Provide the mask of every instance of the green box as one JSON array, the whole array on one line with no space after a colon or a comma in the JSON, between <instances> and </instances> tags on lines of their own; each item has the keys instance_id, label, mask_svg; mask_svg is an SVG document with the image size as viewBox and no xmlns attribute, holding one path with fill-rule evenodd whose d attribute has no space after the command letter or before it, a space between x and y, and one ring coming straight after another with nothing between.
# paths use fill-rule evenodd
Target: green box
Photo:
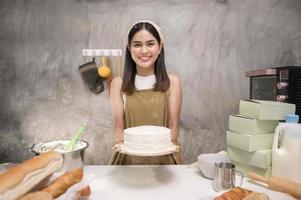
<instances>
[{"instance_id":1,"label":"green box","mask_svg":"<svg viewBox=\"0 0 301 200\"><path fill-rule=\"evenodd\" d=\"M271 149L272 147L273 140L274 136L274 133L269 134L253 135L240 133L230 132L232 131L227 131L226 140L227 138L227 145L235 147L248 152L252 152L260 150Z\"/></svg>"},{"instance_id":2,"label":"green box","mask_svg":"<svg viewBox=\"0 0 301 200\"><path fill-rule=\"evenodd\" d=\"M272 168L270 165L267 169L263 169L255 167L250 166L242 163L236 162L232 162L235 166L235 168L236 170L241 172L246 176L248 176L248 172L254 172L259 175L263 176L267 178L270 178L272 174Z\"/></svg>"},{"instance_id":3,"label":"green box","mask_svg":"<svg viewBox=\"0 0 301 200\"><path fill-rule=\"evenodd\" d=\"M229 120L229 127L230 131L242 133L251 134L255 135L258 134L263 134L272 133L274 132L276 127L278 124L278 120L258 120L254 118L246 116L240 115L230 115Z\"/></svg>"},{"instance_id":4,"label":"green box","mask_svg":"<svg viewBox=\"0 0 301 200\"><path fill-rule=\"evenodd\" d=\"M234 147L228 146L227 151L229 158L233 161L234 161L245 164L250 166L257 167L263 169L267 169L270 165L271 167L272 159L272 151L271 149L263 150L259 150L254 152L250 152L244 151L240 149Z\"/></svg>"},{"instance_id":5,"label":"green box","mask_svg":"<svg viewBox=\"0 0 301 200\"><path fill-rule=\"evenodd\" d=\"M292 104L274 101L253 100L240 100L239 109L239 114L255 118L255 119L264 120L284 120L286 114L295 114L296 107L295 104Z\"/></svg>"}]
</instances>

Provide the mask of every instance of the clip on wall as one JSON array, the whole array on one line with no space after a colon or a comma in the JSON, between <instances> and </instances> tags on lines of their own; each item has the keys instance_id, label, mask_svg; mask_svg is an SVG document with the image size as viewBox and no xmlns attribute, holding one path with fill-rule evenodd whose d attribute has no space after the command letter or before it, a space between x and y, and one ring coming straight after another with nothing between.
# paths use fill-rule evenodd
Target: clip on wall
<instances>
[{"instance_id":1,"label":"clip on wall","mask_svg":"<svg viewBox=\"0 0 301 200\"><path fill-rule=\"evenodd\" d=\"M122 54L122 50L120 49L84 49L82 50L83 56L121 56Z\"/></svg>"}]
</instances>

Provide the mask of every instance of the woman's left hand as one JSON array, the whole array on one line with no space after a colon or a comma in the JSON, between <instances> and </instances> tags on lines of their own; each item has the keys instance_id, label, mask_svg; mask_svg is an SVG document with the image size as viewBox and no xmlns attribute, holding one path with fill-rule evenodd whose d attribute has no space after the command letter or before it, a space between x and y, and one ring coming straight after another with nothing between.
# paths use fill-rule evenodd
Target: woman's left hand
<instances>
[{"instance_id":1,"label":"woman's left hand","mask_svg":"<svg viewBox=\"0 0 301 200\"><path fill-rule=\"evenodd\" d=\"M178 149L181 149L181 146L179 142L177 141L179 140L172 140L171 142L175 145L176 145Z\"/></svg>"}]
</instances>

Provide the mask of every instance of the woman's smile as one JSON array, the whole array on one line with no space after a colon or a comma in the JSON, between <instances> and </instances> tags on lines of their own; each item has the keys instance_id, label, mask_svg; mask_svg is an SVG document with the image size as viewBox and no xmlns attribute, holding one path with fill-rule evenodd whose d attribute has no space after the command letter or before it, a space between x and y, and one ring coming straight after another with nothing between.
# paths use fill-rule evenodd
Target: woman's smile
<instances>
[{"instance_id":1,"label":"woman's smile","mask_svg":"<svg viewBox=\"0 0 301 200\"><path fill-rule=\"evenodd\" d=\"M148 62L151 58L151 56L142 56L138 58L144 62Z\"/></svg>"}]
</instances>

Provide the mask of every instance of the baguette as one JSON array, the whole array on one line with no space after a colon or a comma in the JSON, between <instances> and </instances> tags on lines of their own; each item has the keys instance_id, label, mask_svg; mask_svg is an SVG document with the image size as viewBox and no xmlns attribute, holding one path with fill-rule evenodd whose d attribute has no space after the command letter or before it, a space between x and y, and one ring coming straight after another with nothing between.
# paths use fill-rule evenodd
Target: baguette
<instances>
[{"instance_id":1,"label":"baguette","mask_svg":"<svg viewBox=\"0 0 301 200\"><path fill-rule=\"evenodd\" d=\"M88 185L83 188L77 191L73 197L72 196L72 200L85 200L89 199L90 193L91 195L91 190L89 185Z\"/></svg>"},{"instance_id":2,"label":"baguette","mask_svg":"<svg viewBox=\"0 0 301 200\"><path fill-rule=\"evenodd\" d=\"M213 200L269 200L269 197L266 195L262 193L259 193L255 192L245 189L237 187L236 187L224 193L220 196L217 197Z\"/></svg>"},{"instance_id":3,"label":"baguette","mask_svg":"<svg viewBox=\"0 0 301 200\"><path fill-rule=\"evenodd\" d=\"M269 197L266 195L262 193L253 192L249 195L247 196L242 200L269 200Z\"/></svg>"},{"instance_id":4,"label":"baguette","mask_svg":"<svg viewBox=\"0 0 301 200\"><path fill-rule=\"evenodd\" d=\"M62 194L65 193L68 188L77 183L81 181L83 177L83 169L81 168L79 168L72 171L66 173L61 176L56 180L48 186L41 190L47 192L52 195L53 198L57 198L58 197Z\"/></svg>"},{"instance_id":5,"label":"baguette","mask_svg":"<svg viewBox=\"0 0 301 200\"><path fill-rule=\"evenodd\" d=\"M91 190L89 185L87 185L87 186L81 189L79 193L79 194L82 198L89 197L91 193Z\"/></svg>"},{"instance_id":6,"label":"baguette","mask_svg":"<svg viewBox=\"0 0 301 200\"><path fill-rule=\"evenodd\" d=\"M0 175L0 200L14 200L19 198L28 192L34 187L42 180L61 168L63 165L63 158L61 154L53 151L48 151L50 152L43 153L30 159L25 161L20 164L13 167L8 170Z\"/></svg>"},{"instance_id":7,"label":"baguette","mask_svg":"<svg viewBox=\"0 0 301 200\"><path fill-rule=\"evenodd\" d=\"M48 192L40 191L36 191L38 192L33 192L26 195L19 199L20 200L53 200L53 198Z\"/></svg>"}]
</instances>

